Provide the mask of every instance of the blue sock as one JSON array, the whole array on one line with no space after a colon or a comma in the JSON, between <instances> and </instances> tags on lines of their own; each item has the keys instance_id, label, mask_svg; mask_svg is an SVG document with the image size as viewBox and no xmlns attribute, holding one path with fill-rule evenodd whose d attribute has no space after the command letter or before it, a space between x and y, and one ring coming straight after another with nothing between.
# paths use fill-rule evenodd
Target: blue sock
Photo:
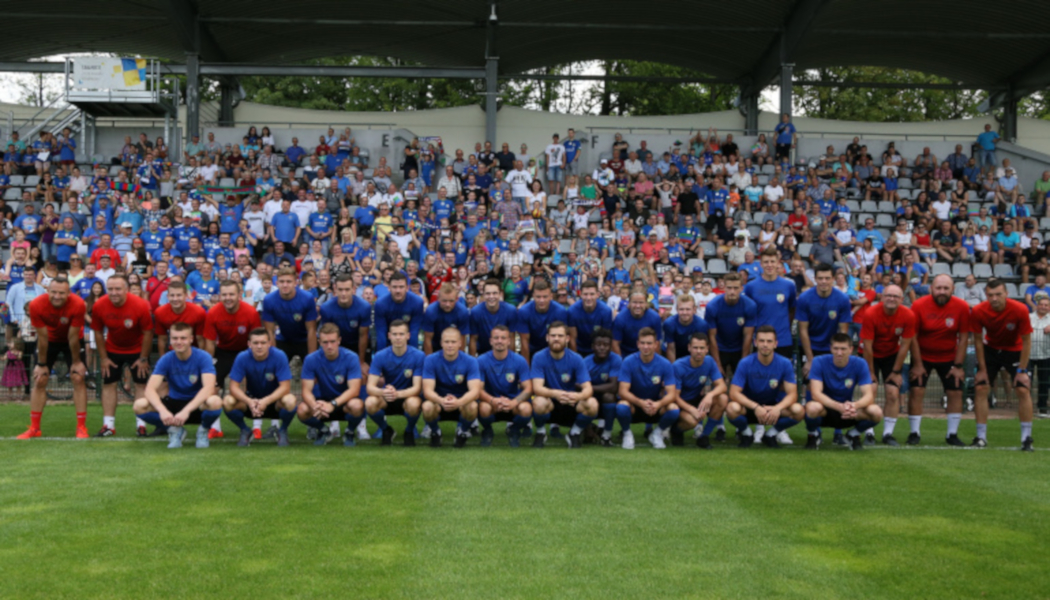
<instances>
[{"instance_id":1,"label":"blue sock","mask_svg":"<svg viewBox=\"0 0 1050 600\"><path fill-rule=\"evenodd\" d=\"M622 431L630 431L632 417L631 410L629 406L625 404L616 404L616 419L620 424Z\"/></svg>"},{"instance_id":2,"label":"blue sock","mask_svg":"<svg viewBox=\"0 0 1050 600\"><path fill-rule=\"evenodd\" d=\"M280 428L286 431L297 414L295 410L289 410L282 408L279 411L279 418L282 424Z\"/></svg>"},{"instance_id":3,"label":"blue sock","mask_svg":"<svg viewBox=\"0 0 1050 600\"><path fill-rule=\"evenodd\" d=\"M245 423L244 411L237 409L226 411L227 417L242 431L251 429Z\"/></svg>"},{"instance_id":4,"label":"blue sock","mask_svg":"<svg viewBox=\"0 0 1050 600\"><path fill-rule=\"evenodd\" d=\"M420 417L419 415L412 416L405 413L406 425L405 432L412 432L413 436L417 435L416 434L416 429L417 423Z\"/></svg>"},{"instance_id":5,"label":"blue sock","mask_svg":"<svg viewBox=\"0 0 1050 600\"><path fill-rule=\"evenodd\" d=\"M823 417L811 418L807 416L805 419L806 425L806 429L811 433L815 435L819 435L819 430L821 426ZM837 433L840 430L836 430Z\"/></svg>"},{"instance_id":6,"label":"blue sock","mask_svg":"<svg viewBox=\"0 0 1050 600\"><path fill-rule=\"evenodd\" d=\"M835 428L834 431L834 435L840 435L843 433L842 429L839 428Z\"/></svg>"},{"instance_id":7,"label":"blue sock","mask_svg":"<svg viewBox=\"0 0 1050 600\"><path fill-rule=\"evenodd\" d=\"M658 423L658 427L662 430L666 430L673 426L677 422L680 415L680 409L676 408L668 409L661 417Z\"/></svg>"},{"instance_id":8,"label":"blue sock","mask_svg":"<svg viewBox=\"0 0 1050 600\"><path fill-rule=\"evenodd\" d=\"M348 425L348 431L353 432L364 419L364 415L359 416L355 416L348 412L344 414Z\"/></svg>"},{"instance_id":9,"label":"blue sock","mask_svg":"<svg viewBox=\"0 0 1050 600\"><path fill-rule=\"evenodd\" d=\"M385 410L379 410L369 416L377 426L380 431L385 431L387 426Z\"/></svg>"},{"instance_id":10,"label":"blue sock","mask_svg":"<svg viewBox=\"0 0 1050 600\"><path fill-rule=\"evenodd\" d=\"M492 432L492 427L496 419L496 416L490 416L488 417L480 417L478 420L485 432Z\"/></svg>"},{"instance_id":11,"label":"blue sock","mask_svg":"<svg viewBox=\"0 0 1050 600\"><path fill-rule=\"evenodd\" d=\"M858 431L862 433L878 424L874 421L868 420L862 420L858 421L855 427Z\"/></svg>"},{"instance_id":12,"label":"blue sock","mask_svg":"<svg viewBox=\"0 0 1050 600\"><path fill-rule=\"evenodd\" d=\"M748 429L748 423L746 415L743 414L735 418L730 419L730 423L739 431L743 431Z\"/></svg>"},{"instance_id":13,"label":"blue sock","mask_svg":"<svg viewBox=\"0 0 1050 600\"><path fill-rule=\"evenodd\" d=\"M579 413L574 423L574 426L578 427L582 430L587 428L595 419L582 413Z\"/></svg>"},{"instance_id":14,"label":"blue sock","mask_svg":"<svg viewBox=\"0 0 1050 600\"><path fill-rule=\"evenodd\" d=\"M470 431L473 420L460 417L458 421L458 430L461 432L466 433Z\"/></svg>"},{"instance_id":15,"label":"blue sock","mask_svg":"<svg viewBox=\"0 0 1050 600\"><path fill-rule=\"evenodd\" d=\"M325 426L317 417L311 417L305 420L301 419L301 421L307 426L319 429Z\"/></svg>"},{"instance_id":16,"label":"blue sock","mask_svg":"<svg viewBox=\"0 0 1050 600\"><path fill-rule=\"evenodd\" d=\"M149 412L138 415L138 417L147 423L154 425L158 427L165 427L160 417L158 412L154 411Z\"/></svg>"},{"instance_id":17,"label":"blue sock","mask_svg":"<svg viewBox=\"0 0 1050 600\"><path fill-rule=\"evenodd\" d=\"M800 421L787 417L782 417L776 422L775 428L778 433L786 430L798 424Z\"/></svg>"},{"instance_id":18,"label":"blue sock","mask_svg":"<svg viewBox=\"0 0 1050 600\"><path fill-rule=\"evenodd\" d=\"M441 435L440 423L440 419L435 419L432 421L426 421L427 426L431 429L432 435L436 433L436 434Z\"/></svg>"},{"instance_id":19,"label":"blue sock","mask_svg":"<svg viewBox=\"0 0 1050 600\"><path fill-rule=\"evenodd\" d=\"M602 404L600 408L602 417L604 421L604 431L610 433L612 432L614 423L617 417L616 409L617 405L616 403L605 403L607 404Z\"/></svg>"},{"instance_id":20,"label":"blue sock","mask_svg":"<svg viewBox=\"0 0 1050 600\"><path fill-rule=\"evenodd\" d=\"M533 417L535 424L537 430L538 430L546 425L550 417L550 413L543 414L535 413Z\"/></svg>"},{"instance_id":21,"label":"blue sock","mask_svg":"<svg viewBox=\"0 0 1050 600\"><path fill-rule=\"evenodd\" d=\"M220 410L204 410L201 414L201 427L210 428L215 421L220 418L222 411Z\"/></svg>"},{"instance_id":22,"label":"blue sock","mask_svg":"<svg viewBox=\"0 0 1050 600\"><path fill-rule=\"evenodd\" d=\"M516 415L513 419L511 427L513 431L519 434L528 426L530 420L529 417L518 416Z\"/></svg>"},{"instance_id":23,"label":"blue sock","mask_svg":"<svg viewBox=\"0 0 1050 600\"><path fill-rule=\"evenodd\" d=\"M723 418L715 419L708 417L704 425L701 436L709 436L717 427L723 423Z\"/></svg>"}]
</instances>

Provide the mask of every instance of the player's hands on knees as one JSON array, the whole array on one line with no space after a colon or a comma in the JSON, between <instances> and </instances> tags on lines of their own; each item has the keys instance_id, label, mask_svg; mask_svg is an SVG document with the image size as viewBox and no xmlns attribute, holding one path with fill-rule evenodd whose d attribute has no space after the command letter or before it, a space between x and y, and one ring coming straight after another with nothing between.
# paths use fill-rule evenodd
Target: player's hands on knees
<instances>
[{"instance_id":1,"label":"player's hands on knees","mask_svg":"<svg viewBox=\"0 0 1050 600\"><path fill-rule=\"evenodd\" d=\"M1014 387L1023 387L1027 388L1030 387L1030 380L1029 376L1027 372L1016 373L1013 380Z\"/></svg>"},{"instance_id":2,"label":"player's hands on knees","mask_svg":"<svg viewBox=\"0 0 1050 600\"><path fill-rule=\"evenodd\" d=\"M253 417L257 418L261 417L263 413L263 409L260 404L259 400L253 398L248 401L248 407Z\"/></svg>"},{"instance_id":3,"label":"player's hands on knees","mask_svg":"<svg viewBox=\"0 0 1050 600\"><path fill-rule=\"evenodd\" d=\"M857 410L855 405L852 401L843 403L843 408L841 412L842 418L848 420L854 420L857 416Z\"/></svg>"},{"instance_id":4,"label":"player's hands on knees","mask_svg":"<svg viewBox=\"0 0 1050 600\"><path fill-rule=\"evenodd\" d=\"M102 363L102 372L105 377L110 377L110 370L116 368L116 363L107 357Z\"/></svg>"},{"instance_id":5,"label":"player's hands on knees","mask_svg":"<svg viewBox=\"0 0 1050 600\"><path fill-rule=\"evenodd\" d=\"M45 365L37 365L33 371L33 380L36 381L43 377L49 376L51 370Z\"/></svg>"},{"instance_id":6,"label":"player's hands on knees","mask_svg":"<svg viewBox=\"0 0 1050 600\"><path fill-rule=\"evenodd\" d=\"M134 362L135 367L136 365L137 372L140 378L144 378L148 376L150 367L148 360L140 358Z\"/></svg>"},{"instance_id":7,"label":"player's hands on knees","mask_svg":"<svg viewBox=\"0 0 1050 600\"><path fill-rule=\"evenodd\" d=\"M161 421L167 426L176 426L174 415L165 409L162 409L159 414Z\"/></svg>"},{"instance_id":8,"label":"player's hands on knees","mask_svg":"<svg viewBox=\"0 0 1050 600\"><path fill-rule=\"evenodd\" d=\"M922 378L926 373L926 371L923 365L919 363L914 363L916 364L912 364L910 371L910 380L916 381Z\"/></svg>"},{"instance_id":9,"label":"player's hands on knees","mask_svg":"<svg viewBox=\"0 0 1050 600\"><path fill-rule=\"evenodd\" d=\"M702 419L708 415L711 407L712 401L709 396L703 399L700 404L695 410L694 416L698 419Z\"/></svg>"},{"instance_id":10,"label":"player's hands on knees","mask_svg":"<svg viewBox=\"0 0 1050 600\"><path fill-rule=\"evenodd\" d=\"M70 373L86 377L87 373L86 365L83 362L79 361L74 363L70 368Z\"/></svg>"},{"instance_id":11,"label":"player's hands on knees","mask_svg":"<svg viewBox=\"0 0 1050 600\"><path fill-rule=\"evenodd\" d=\"M802 369L804 378L809 376L809 374L811 365L811 361L806 361L803 365Z\"/></svg>"},{"instance_id":12,"label":"player's hands on knees","mask_svg":"<svg viewBox=\"0 0 1050 600\"><path fill-rule=\"evenodd\" d=\"M653 415L657 413L659 409L658 405L654 401L646 400L643 408L648 415Z\"/></svg>"},{"instance_id":13,"label":"player's hands on knees","mask_svg":"<svg viewBox=\"0 0 1050 600\"><path fill-rule=\"evenodd\" d=\"M766 425L775 425L781 415L780 409L775 407L771 407L766 410L766 419L764 423Z\"/></svg>"},{"instance_id":14,"label":"player's hands on knees","mask_svg":"<svg viewBox=\"0 0 1050 600\"><path fill-rule=\"evenodd\" d=\"M974 383L975 386L980 385L988 385L988 375L986 369L981 369L976 372Z\"/></svg>"},{"instance_id":15,"label":"player's hands on knees","mask_svg":"<svg viewBox=\"0 0 1050 600\"><path fill-rule=\"evenodd\" d=\"M388 385L383 388L383 399L388 403L396 400L397 390L392 385Z\"/></svg>"},{"instance_id":16,"label":"player's hands on knees","mask_svg":"<svg viewBox=\"0 0 1050 600\"><path fill-rule=\"evenodd\" d=\"M957 385L961 385L964 379L965 375L962 368L957 367L953 366L949 371L949 377L953 378Z\"/></svg>"},{"instance_id":17,"label":"player's hands on knees","mask_svg":"<svg viewBox=\"0 0 1050 600\"><path fill-rule=\"evenodd\" d=\"M894 386L898 388L898 389L902 387L903 379L902 374L898 373L891 373L885 380L886 383Z\"/></svg>"}]
</instances>

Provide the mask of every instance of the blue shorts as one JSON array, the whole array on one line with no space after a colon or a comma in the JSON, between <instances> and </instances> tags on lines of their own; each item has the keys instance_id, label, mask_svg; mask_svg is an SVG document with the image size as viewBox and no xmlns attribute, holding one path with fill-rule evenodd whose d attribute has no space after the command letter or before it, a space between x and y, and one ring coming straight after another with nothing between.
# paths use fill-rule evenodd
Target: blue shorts
<instances>
[{"instance_id":1,"label":"blue shorts","mask_svg":"<svg viewBox=\"0 0 1050 600\"><path fill-rule=\"evenodd\" d=\"M547 182L562 182L562 171L563 171L561 167L547 167Z\"/></svg>"}]
</instances>

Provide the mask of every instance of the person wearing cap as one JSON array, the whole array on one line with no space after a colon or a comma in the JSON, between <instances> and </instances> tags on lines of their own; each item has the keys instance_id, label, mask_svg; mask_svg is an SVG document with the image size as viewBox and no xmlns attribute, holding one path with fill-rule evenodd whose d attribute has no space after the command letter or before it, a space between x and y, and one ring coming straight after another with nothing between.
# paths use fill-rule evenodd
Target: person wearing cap
<instances>
[{"instance_id":1,"label":"person wearing cap","mask_svg":"<svg viewBox=\"0 0 1050 600\"><path fill-rule=\"evenodd\" d=\"M591 176L600 188L604 189L608 186L613 183L616 175L608 160L602 157L599 164L599 167L594 170Z\"/></svg>"}]
</instances>

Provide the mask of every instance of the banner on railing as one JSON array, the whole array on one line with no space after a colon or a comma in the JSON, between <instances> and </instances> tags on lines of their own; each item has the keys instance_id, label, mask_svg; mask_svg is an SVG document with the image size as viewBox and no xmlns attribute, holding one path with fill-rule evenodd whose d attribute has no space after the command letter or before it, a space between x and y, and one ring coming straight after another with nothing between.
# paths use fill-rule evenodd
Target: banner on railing
<instances>
[{"instance_id":1,"label":"banner on railing","mask_svg":"<svg viewBox=\"0 0 1050 600\"><path fill-rule=\"evenodd\" d=\"M77 57L72 60L74 87L98 90L144 90L147 77L148 60L135 58L85 57Z\"/></svg>"}]
</instances>

